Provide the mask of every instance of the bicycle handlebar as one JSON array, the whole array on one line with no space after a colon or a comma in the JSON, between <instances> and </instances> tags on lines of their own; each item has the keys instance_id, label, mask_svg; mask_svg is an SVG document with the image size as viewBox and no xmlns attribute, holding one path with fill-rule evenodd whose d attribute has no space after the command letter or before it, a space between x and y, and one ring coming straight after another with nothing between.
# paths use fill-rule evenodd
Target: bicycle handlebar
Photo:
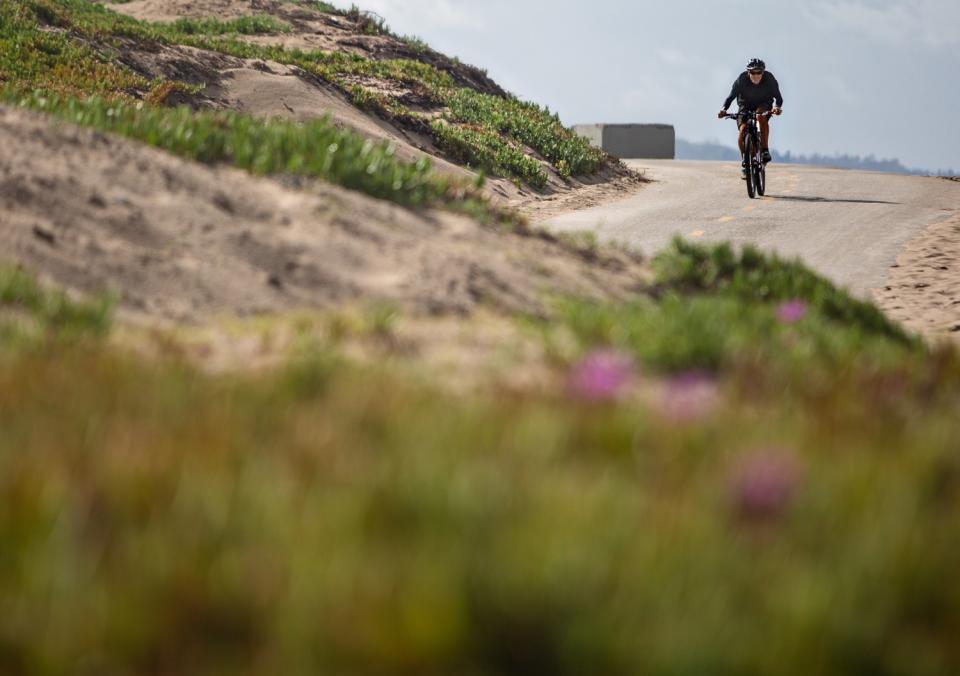
<instances>
[{"instance_id":1,"label":"bicycle handlebar","mask_svg":"<svg viewBox=\"0 0 960 676\"><path fill-rule=\"evenodd\" d=\"M770 117L774 115L773 111L769 111L758 113L755 111L738 111L737 113L729 114L731 113L726 114L722 119L740 119L741 116L763 116Z\"/></svg>"}]
</instances>

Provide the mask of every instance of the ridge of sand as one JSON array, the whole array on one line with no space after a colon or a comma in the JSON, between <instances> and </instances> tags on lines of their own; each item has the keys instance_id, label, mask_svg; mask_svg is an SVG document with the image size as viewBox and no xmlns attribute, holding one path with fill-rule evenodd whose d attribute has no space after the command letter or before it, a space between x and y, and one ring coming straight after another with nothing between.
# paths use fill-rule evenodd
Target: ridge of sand
<instances>
[{"instance_id":1,"label":"ridge of sand","mask_svg":"<svg viewBox=\"0 0 960 676\"><path fill-rule=\"evenodd\" d=\"M933 225L908 243L901 252L884 288L876 291L874 295L877 303L888 315L910 329L935 342L949 340L960 344L960 215L955 215L946 221Z\"/></svg>"},{"instance_id":2,"label":"ridge of sand","mask_svg":"<svg viewBox=\"0 0 960 676\"><path fill-rule=\"evenodd\" d=\"M480 69L450 58L421 44L413 45L407 40L377 30L369 31L369 20L361 13L358 21L343 15L326 13L308 3L291 2L287 0L133 0L129 2L105 5L110 9L144 21L171 22L181 18L197 18L212 17L227 20L244 16L269 15L289 26L289 31L275 35L256 35L238 36L242 40L257 44L277 45L289 49L332 51L354 54L375 60L405 58L423 61L449 73L458 84L495 95L505 95L504 91Z\"/></svg>"},{"instance_id":3,"label":"ridge of sand","mask_svg":"<svg viewBox=\"0 0 960 676\"><path fill-rule=\"evenodd\" d=\"M483 306L498 312L547 314L544 293L578 294L599 299L626 298L643 291L650 281L647 267L625 253L579 253L546 234L525 235L488 229L471 219L442 212L416 212L317 181L306 181L296 186L229 168L192 163L135 142L62 123L36 113L0 106L0 262L20 265L63 287L86 294L113 288L120 296L120 311L129 318L158 318L180 322L203 322L217 315L244 316L303 308L330 308L357 302L389 302L416 314L465 314Z\"/></svg>"},{"instance_id":4,"label":"ridge of sand","mask_svg":"<svg viewBox=\"0 0 960 676\"><path fill-rule=\"evenodd\" d=\"M460 178L473 178L473 173L440 157L429 138L400 128L380 118L369 115L357 108L336 88L299 68L270 61L238 58L187 46L153 45L148 49L131 40L124 40L121 60L134 70L150 78L161 77L204 85L203 94L187 101L196 107L217 110L232 110L263 118L276 118L299 122L328 117L338 126L348 128L375 142L393 144L398 158L414 162L422 157L429 158L435 170Z\"/></svg>"}]
</instances>

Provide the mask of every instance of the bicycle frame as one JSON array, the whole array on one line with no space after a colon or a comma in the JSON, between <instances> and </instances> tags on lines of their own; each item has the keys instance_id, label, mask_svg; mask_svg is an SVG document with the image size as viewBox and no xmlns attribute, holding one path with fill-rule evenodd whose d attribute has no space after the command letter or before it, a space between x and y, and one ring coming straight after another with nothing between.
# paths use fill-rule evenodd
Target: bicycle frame
<instances>
[{"instance_id":1,"label":"bicycle frame","mask_svg":"<svg viewBox=\"0 0 960 676\"><path fill-rule=\"evenodd\" d=\"M763 157L759 120L761 116L772 117L772 111L765 112L745 111L741 110L734 114L727 114L724 118L737 120L739 124L747 125L746 136L744 144L747 149L746 158L746 179L748 196L752 199L758 194L763 197L766 189L765 164Z\"/></svg>"},{"instance_id":2,"label":"bicycle frame","mask_svg":"<svg viewBox=\"0 0 960 676\"><path fill-rule=\"evenodd\" d=\"M761 133L759 123L759 119L761 116L769 118L774 114L769 111L759 113L755 111L738 111L737 113L725 115L726 119L733 119L738 121L738 123L742 120L748 129L748 133L751 137L753 141L753 147L759 149L761 144Z\"/></svg>"}]
</instances>

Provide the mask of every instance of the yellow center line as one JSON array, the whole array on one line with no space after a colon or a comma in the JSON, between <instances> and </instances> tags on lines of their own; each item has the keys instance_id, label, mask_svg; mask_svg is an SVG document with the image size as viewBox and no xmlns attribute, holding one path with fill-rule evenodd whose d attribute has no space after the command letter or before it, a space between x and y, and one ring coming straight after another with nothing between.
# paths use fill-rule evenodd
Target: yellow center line
<instances>
[{"instance_id":1,"label":"yellow center line","mask_svg":"<svg viewBox=\"0 0 960 676\"><path fill-rule=\"evenodd\" d=\"M744 209L743 210L747 212L751 212L755 210L756 209L756 205L751 205L744 207Z\"/></svg>"},{"instance_id":2,"label":"yellow center line","mask_svg":"<svg viewBox=\"0 0 960 676\"><path fill-rule=\"evenodd\" d=\"M720 218L719 217L718 222L722 223L726 223L735 220L735 216L724 216Z\"/></svg>"},{"instance_id":3,"label":"yellow center line","mask_svg":"<svg viewBox=\"0 0 960 676\"><path fill-rule=\"evenodd\" d=\"M706 233L702 230L695 230L689 234L690 237L697 238L703 237Z\"/></svg>"}]
</instances>

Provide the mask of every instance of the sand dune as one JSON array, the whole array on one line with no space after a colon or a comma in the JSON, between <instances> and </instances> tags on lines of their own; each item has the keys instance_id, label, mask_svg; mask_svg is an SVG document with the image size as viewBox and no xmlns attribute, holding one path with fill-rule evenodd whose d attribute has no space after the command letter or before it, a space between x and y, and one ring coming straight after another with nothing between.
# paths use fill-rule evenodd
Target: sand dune
<instances>
[{"instance_id":1,"label":"sand dune","mask_svg":"<svg viewBox=\"0 0 960 676\"><path fill-rule=\"evenodd\" d=\"M302 308L325 308L356 302L392 302L414 313L462 314L483 306L498 311L545 314L544 293L575 293L600 298L623 298L646 288L647 268L625 254L613 253L599 260L588 252L581 255L546 235L505 233L448 213L411 211L321 182L307 182L295 187L235 170L191 163L131 141L56 122L35 113L0 106L0 262L20 264L59 285L87 294L108 289L118 291L123 314L197 323L219 314L246 315Z\"/></svg>"}]
</instances>

